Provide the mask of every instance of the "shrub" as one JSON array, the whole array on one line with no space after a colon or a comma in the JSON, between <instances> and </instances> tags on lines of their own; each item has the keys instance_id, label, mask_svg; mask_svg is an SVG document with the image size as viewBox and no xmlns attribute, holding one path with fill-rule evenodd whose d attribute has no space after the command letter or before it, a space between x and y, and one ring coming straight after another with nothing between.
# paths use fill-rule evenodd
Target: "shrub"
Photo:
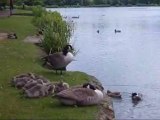
<instances>
[{"instance_id":1,"label":"shrub","mask_svg":"<svg viewBox=\"0 0 160 120\"><path fill-rule=\"evenodd\" d=\"M32 21L35 26L42 31L43 31L44 39L42 41L42 46L47 54L51 52L52 53L59 51L61 51L64 46L69 43L71 35L72 35L71 33L73 32L73 28L69 22L63 20L62 16L57 12L50 12L52 11L47 12L46 10L41 7L37 7L33 9L33 13L34 15L33 21Z\"/></svg>"},{"instance_id":2,"label":"shrub","mask_svg":"<svg viewBox=\"0 0 160 120\"><path fill-rule=\"evenodd\" d=\"M37 7L33 7L32 11L34 16L32 20L32 22L38 29L42 29L44 27L43 22L44 16L47 12L45 9L40 6L35 6ZM42 16L43 16L43 17L42 18Z\"/></svg>"},{"instance_id":3,"label":"shrub","mask_svg":"<svg viewBox=\"0 0 160 120\"><path fill-rule=\"evenodd\" d=\"M42 41L42 45L44 49L47 53L51 52L52 53L59 51L61 51L64 46L69 43L71 35L72 28L71 28L70 24L63 20L61 16L58 12L49 12L45 17L43 22L45 27L44 32L44 39Z\"/></svg>"}]
</instances>

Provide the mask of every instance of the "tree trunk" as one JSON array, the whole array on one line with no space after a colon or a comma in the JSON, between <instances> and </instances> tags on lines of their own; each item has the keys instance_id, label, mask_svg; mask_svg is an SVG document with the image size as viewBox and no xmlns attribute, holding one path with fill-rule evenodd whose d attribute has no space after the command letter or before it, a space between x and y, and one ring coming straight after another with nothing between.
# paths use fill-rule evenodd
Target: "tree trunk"
<instances>
[{"instance_id":1,"label":"tree trunk","mask_svg":"<svg viewBox=\"0 0 160 120\"><path fill-rule=\"evenodd\" d=\"M10 0L10 17L12 15L13 5L13 0Z\"/></svg>"}]
</instances>

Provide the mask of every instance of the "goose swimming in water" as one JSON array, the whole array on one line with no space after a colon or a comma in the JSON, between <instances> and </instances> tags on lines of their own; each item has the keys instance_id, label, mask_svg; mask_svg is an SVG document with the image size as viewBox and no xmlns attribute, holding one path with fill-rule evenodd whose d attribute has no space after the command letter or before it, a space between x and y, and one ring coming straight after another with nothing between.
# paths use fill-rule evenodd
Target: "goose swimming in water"
<instances>
[{"instance_id":1,"label":"goose swimming in water","mask_svg":"<svg viewBox=\"0 0 160 120\"><path fill-rule=\"evenodd\" d=\"M132 97L131 95L132 99L132 101L135 102L141 101L142 99L142 94L138 93L132 93Z\"/></svg>"},{"instance_id":2,"label":"goose swimming in water","mask_svg":"<svg viewBox=\"0 0 160 120\"><path fill-rule=\"evenodd\" d=\"M67 105L76 105L80 106L93 105L98 104L102 101L104 97L103 92L97 89L92 85L89 83L85 84L84 83L83 87L71 88L62 91L57 94L56 95L56 96L62 104Z\"/></svg>"},{"instance_id":3,"label":"goose swimming in water","mask_svg":"<svg viewBox=\"0 0 160 120\"><path fill-rule=\"evenodd\" d=\"M120 33L122 31L120 30L115 29L115 31L114 29L115 33Z\"/></svg>"},{"instance_id":4,"label":"goose swimming in water","mask_svg":"<svg viewBox=\"0 0 160 120\"><path fill-rule=\"evenodd\" d=\"M60 69L62 75L62 70L66 70L66 66L71 62L73 61L74 55L70 52L69 51L69 50L73 50L72 46L71 45L67 45L63 48L62 52L60 52L54 53L43 58L45 61L43 65L44 66L49 65L51 68L52 69L56 70L56 74L58 69L59 71Z\"/></svg>"}]
</instances>

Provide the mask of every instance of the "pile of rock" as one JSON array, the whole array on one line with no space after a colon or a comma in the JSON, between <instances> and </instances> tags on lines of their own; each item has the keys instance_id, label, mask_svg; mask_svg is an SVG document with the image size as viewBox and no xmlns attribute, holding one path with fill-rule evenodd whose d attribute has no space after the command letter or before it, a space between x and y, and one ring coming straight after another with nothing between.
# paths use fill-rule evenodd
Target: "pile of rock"
<instances>
[{"instance_id":1,"label":"pile of rock","mask_svg":"<svg viewBox=\"0 0 160 120\"><path fill-rule=\"evenodd\" d=\"M51 82L47 79L42 76L39 76L32 73L28 73L26 74L22 74L14 77L11 82L12 86L14 86L19 89L22 89L24 94L25 94L26 97L31 98L37 98L44 97L63 90L68 88L70 86L66 83L61 82L57 83L53 83Z\"/></svg>"}]
</instances>

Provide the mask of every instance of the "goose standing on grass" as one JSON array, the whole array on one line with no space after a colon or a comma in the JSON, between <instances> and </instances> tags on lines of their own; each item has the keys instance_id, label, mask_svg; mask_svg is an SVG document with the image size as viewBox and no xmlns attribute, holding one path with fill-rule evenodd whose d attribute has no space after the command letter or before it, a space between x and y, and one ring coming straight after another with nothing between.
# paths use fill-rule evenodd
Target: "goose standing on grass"
<instances>
[{"instance_id":1,"label":"goose standing on grass","mask_svg":"<svg viewBox=\"0 0 160 120\"><path fill-rule=\"evenodd\" d=\"M54 53L45 57L44 58L45 62L44 62L43 66L47 66L45 65L52 67L50 68L56 70L56 74L59 69L61 72L62 75L62 70L66 70L66 66L71 62L72 62L74 57L73 53L69 52L69 50L73 50L73 49L71 45L67 45L63 48L62 52L60 52Z\"/></svg>"},{"instance_id":2,"label":"goose standing on grass","mask_svg":"<svg viewBox=\"0 0 160 120\"><path fill-rule=\"evenodd\" d=\"M104 96L102 91L99 90L94 87L96 86L94 86L89 83L85 84L84 83L83 87L71 88L64 90L55 95L56 99L57 97L61 103L65 105L76 105L81 106L94 105L98 104L102 101Z\"/></svg>"}]
</instances>

